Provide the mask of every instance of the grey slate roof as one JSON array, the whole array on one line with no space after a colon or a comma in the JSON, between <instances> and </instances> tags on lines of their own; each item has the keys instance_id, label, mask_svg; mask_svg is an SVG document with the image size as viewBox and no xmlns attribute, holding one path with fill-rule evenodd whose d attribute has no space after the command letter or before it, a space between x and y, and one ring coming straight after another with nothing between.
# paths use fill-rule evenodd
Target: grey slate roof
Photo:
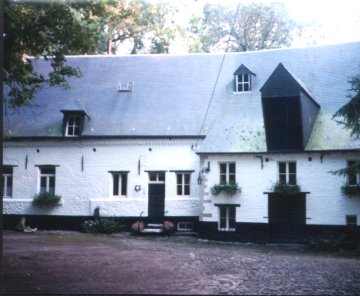
<instances>
[{"instance_id":1,"label":"grey slate roof","mask_svg":"<svg viewBox=\"0 0 360 296\"><path fill-rule=\"evenodd\" d=\"M218 73L223 58L223 54L152 55L110 56L70 56L66 58L70 65L81 68L83 78L70 80L71 89L51 88L42 88L34 102L38 107L19 110L7 110L4 119L4 133L14 137L60 137L63 114L59 110L84 110L91 119L85 118L84 136L192 136L207 135L198 153L232 153L265 152L266 148L260 89L275 69L279 63L283 63L299 84L322 106L306 149L315 150L359 149L360 141L350 138L349 134L331 118L335 111L347 101L346 95L349 88L348 79L360 72L360 42L336 45L226 54L217 80ZM233 74L242 64L255 73L251 92L240 94L233 94ZM122 82L134 82L133 90L129 92L118 92L118 84ZM34 65L38 70L46 73L50 67L44 60L37 60Z\"/></svg>"}]
</instances>

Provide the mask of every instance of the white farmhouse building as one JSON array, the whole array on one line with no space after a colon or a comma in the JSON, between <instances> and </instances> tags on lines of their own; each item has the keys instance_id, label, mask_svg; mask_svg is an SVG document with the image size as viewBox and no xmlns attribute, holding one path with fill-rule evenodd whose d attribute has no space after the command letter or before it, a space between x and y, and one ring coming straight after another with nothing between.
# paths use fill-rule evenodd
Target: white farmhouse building
<instances>
[{"instance_id":1,"label":"white farmhouse building","mask_svg":"<svg viewBox=\"0 0 360 296\"><path fill-rule=\"evenodd\" d=\"M140 217L146 222L169 219L175 223L179 231L196 230L201 237L247 241L300 241L306 236L325 231L342 232L350 225L360 225L360 196L344 196L341 190L342 185L360 186L360 174L346 178L329 173L360 160L360 140L350 137L350 133L332 119L332 115L348 100L349 79L360 72L360 42L336 45L222 54L104 56L67 56L68 64L81 70L83 77L69 80L71 89L42 88L31 106L14 110L4 107L3 178L3 210L5 227L12 227L25 215L29 224L37 227L78 228L81 222L94 214L94 210L99 207L101 216L117 217L128 225ZM49 191L61 196L61 204L51 209L34 207L32 200L39 191ZM272 187L277 182L301 186L300 193L285 195L272 193ZM33 60L35 70L46 75L50 69L49 63L43 60ZM235 182L240 189L234 194L214 192L214 188L229 189Z\"/></svg>"}]
</instances>

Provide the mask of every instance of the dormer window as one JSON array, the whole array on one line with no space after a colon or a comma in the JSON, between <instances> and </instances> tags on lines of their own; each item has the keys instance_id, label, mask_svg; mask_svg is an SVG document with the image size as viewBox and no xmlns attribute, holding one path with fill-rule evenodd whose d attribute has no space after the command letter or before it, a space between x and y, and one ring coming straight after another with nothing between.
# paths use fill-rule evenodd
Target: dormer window
<instances>
[{"instance_id":1,"label":"dormer window","mask_svg":"<svg viewBox=\"0 0 360 296\"><path fill-rule=\"evenodd\" d=\"M234 93L239 93L250 92L252 89L252 80L254 79L251 77L256 75L245 66L242 63L239 68L235 71L234 76Z\"/></svg>"},{"instance_id":2,"label":"dormer window","mask_svg":"<svg viewBox=\"0 0 360 296\"><path fill-rule=\"evenodd\" d=\"M77 115L72 115L68 117L67 121L66 132L66 136L80 136L80 130L81 116Z\"/></svg>"},{"instance_id":3,"label":"dormer window","mask_svg":"<svg viewBox=\"0 0 360 296\"><path fill-rule=\"evenodd\" d=\"M63 136L74 137L82 136L81 135L84 128L85 116L85 115L89 118L86 113L82 110L62 110L60 111L64 113L63 124L62 132Z\"/></svg>"},{"instance_id":4,"label":"dormer window","mask_svg":"<svg viewBox=\"0 0 360 296\"><path fill-rule=\"evenodd\" d=\"M235 75L235 92L247 92L251 91L251 75L247 74L242 74L244 75Z\"/></svg>"}]
</instances>

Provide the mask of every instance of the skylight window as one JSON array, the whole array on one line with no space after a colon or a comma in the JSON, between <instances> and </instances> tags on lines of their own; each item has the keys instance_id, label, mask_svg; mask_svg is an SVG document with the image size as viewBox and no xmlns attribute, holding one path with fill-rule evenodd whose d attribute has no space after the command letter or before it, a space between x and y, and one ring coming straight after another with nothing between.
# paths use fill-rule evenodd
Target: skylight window
<instances>
[{"instance_id":1,"label":"skylight window","mask_svg":"<svg viewBox=\"0 0 360 296\"><path fill-rule=\"evenodd\" d=\"M119 87L118 91L121 92L131 92L133 88L134 83L132 82L121 82L120 84L119 82Z\"/></svg>"}]
</instances>

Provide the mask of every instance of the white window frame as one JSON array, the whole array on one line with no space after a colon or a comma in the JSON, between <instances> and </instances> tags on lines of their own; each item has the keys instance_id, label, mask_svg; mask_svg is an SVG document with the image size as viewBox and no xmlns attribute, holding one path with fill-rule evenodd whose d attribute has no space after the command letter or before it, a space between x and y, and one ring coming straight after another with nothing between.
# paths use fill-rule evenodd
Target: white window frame
<instances>
[{"instance_id":1,"label":"white window frame","mask_svg":"<svg viewBox=\"0 0 360 296\"><path fill-rule=\"evenodd\" d=\"M236 182L236 162L220 162L219 165L219 184L230 184L230 176L233 176L234 178L233 184L237 183ZM235 171L234 173L230 173L230 164L233 164L235 167ZM222 173L221 168L222 165L224 165L226 166L225 173ZM225 176L225 183L223 182L222 181L222 176Z\"/></svg>"},{"instance_id":2,"label":"white window frame","mask_svg":"<svg viewBox=\"0 0 360 296\"><path fill-rule=\"evenodd\" d=\"M81 120L81 116L79 115L68 115L66 123L66 136L75 137L80 136L81 132L80 133ZM75 133L75 130L78 129L78 133ZM70 121L71 120L74 122L70 123ZM76 122L78 119L78 125ZM70 130L72 131L70 134Z\"/></svg>"},{"instance_id":3,"label":"white window frame","mask_svg":"<svg viewBox=\"0 0 360 296\"><path fill-rule=\"evenodd\" d=\"M356 174L355 178L356 184L350 184L350 179L348 175L347 177L347 182L349 186L360 186L360 172L359 170ZM347 167L349 167L351 162L353 162L357 164L358 166L360 162L359 160L347 160Z\"/></svg>"},{"instance_id":4,"label":"white window frame","mask_svg":"<svg viewBox=\"0 0 360 296\"><path fill-rule=\"evenodd\" d=\"M278 164L278 181L280 184L281 175L285 176L285 184L289 184L289 179L290 181L290 175L294 175L295 177L295 184L290 184L291 185L296 185L297 183L297 165L296 161L279 161ZM290 173L290 163L293 164L295 164L295 173ZM280 164L285 164L285 173L281 173L280 170Z\"/></svg>"},{"instance_id":5,"label":"white window frame","mask_svg":"<svg viewBox=\"0 0 360 296\"><path fill-rule=\"evenodd\" d=\"M176 191L178 196L190 196L191 194L191 185L190 187L191 181L191 173L186 172L176 172ZM189 177L189 181L187 184L185 181L185 175L188 175ZM187 194L185 194L185 188L187 185L189 189L189 193ZM181 176L181 182L179 185L178 180L178 176ZM181 186L181 193L180 195L178 189L180 185Z\"/></svg>"},{"instance_id":6,"label":"white window frame","mask_svg":"<svg viewBox=\"0 0 360 296\"><path fill-rule=\"evenodd\" d=\"M191 232L193 229L193 222L184 222L182 221L177 223L177 231L186 232Z\"/></svg>"},{"instance_id":7,"label":"white window frame","mask_svg":"<svg viewBox=\"0 0 360 296\"><path fill-rule=\"evenodd\" d=\"M241 93L247 93L251 92L252 88L252 81L251 74L238 74L240 75L235 75L235 89L234 93L238 94ZM248 87L248 90L245 90L245 85L249 86ZM239 85L243 86L242 87L242 90L240 90ZM249 78L248 79L248 81L245 81L245 77ZM241 82L239 78L239 77L241 77Z\"/></svg>"},{"instance_id":8,"label":"white window frame","mask_svg":"<svg viewBox=\"0 0 360 296\"><path fill-rule=\"evenodd\" d=\"M128 176L127 172L111 172L111 196L114 197L126 197L128 192ZM115 177L119 178L118 179L118 186L117 190L118 194L114 194L115 188ZM124 175L126 178L126 185L125 183L126 188L124 189L123 188L123 181ZM123 189L125 192L125 194L121 194L123 193Z\"/></svg>"},{"instance_id":9,"label":"white window frame","mask_svg":"<svg viewBox=\"0 0 360 296\"><path fill-rule=\"evenodd\" d=\"M226 231L231 232L236 230L235 228L231 228L230 225L230 209L234 209L234 219L236 224L236 207L232 206L227 206L223 205L225 206L219 206L218 213L219 213L218 228L219 231ZM224 208L226 209L226 218L225 216L226 221L226 225L225 227L221 227L221 209Z\"/></svg>"},{"instance_id":10,"label":"white window frame","mask_svg":"<svg viewBox=\"0 0 360 296\"><path fill-rule=\"evenodd\" d=\"M55 194L56 182L56 167L54 166L49 166L47 167L39 167L39 189L39 193L45 192L49 192L50 193ZM46 182L45 189L45 191L41 191L42 185L41 187L42 178L45 178ZM50 190L50 182L51 178L54 178L54 188L52 193ZM53 169L54 171L54 173L42 173L42 169Z\"/></svg>"},{"instance_id":11,"label":"white window frame","mask_svg":"<svg viewBox=\"0 0 360 296\"><path fill-rule=\"evenodd\" d=\"M3 169L4 171L4 168L11 169L11 173L4 173L3 171L3 197L6 198L10 198L12 197L13 189L13 167L8 167L4 166ZM10 186L9 186L8 187L9 180L11 177L11 182ZM8 188L10 187L10 193L8 192Z\"/></svg>"}]
</instances>

